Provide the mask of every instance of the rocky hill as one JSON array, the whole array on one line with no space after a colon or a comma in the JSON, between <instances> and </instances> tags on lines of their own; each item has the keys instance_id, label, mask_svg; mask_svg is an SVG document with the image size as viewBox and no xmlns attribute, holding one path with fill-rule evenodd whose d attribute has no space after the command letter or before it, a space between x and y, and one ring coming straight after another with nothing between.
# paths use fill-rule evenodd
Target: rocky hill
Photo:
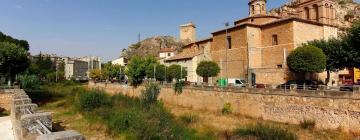
<instances>
[{"instance_id":1,"label":"rocky hill","mask_svg":"<svg viewBox=\"0 0 360 140\"><path fill-rule=\"evenodd\" d=\"M178 50L180 50L182 46L183 46L187 43L182 41L174 37L170 36L155 36L157 37L153 37L145 39L138 43L130 45L128 48L123 50L121 54L122 57L129 58L134 55L145 56L150 55L154 56L158 56L160 49L165 48L174 48Z\"/></svg>"},{"instance_id":2,"label":"rocky hill","mask_svg":"<svg viewBox=\"0 0 360 140\"><path fill-rule=\"evenodd\" d=\"M349 27L354 20L360 19L360 4L356 2L353 0L332 0L336 2L335 9L336 7L336 18L338 22L337 24L341 27ZM296 15L296 11L294 8L294 7L298 2L298 0L289 0L286 4L278 8L272 9L269 12L270 15L281 16L294 16Z\"/></svg>"}]
</instances>

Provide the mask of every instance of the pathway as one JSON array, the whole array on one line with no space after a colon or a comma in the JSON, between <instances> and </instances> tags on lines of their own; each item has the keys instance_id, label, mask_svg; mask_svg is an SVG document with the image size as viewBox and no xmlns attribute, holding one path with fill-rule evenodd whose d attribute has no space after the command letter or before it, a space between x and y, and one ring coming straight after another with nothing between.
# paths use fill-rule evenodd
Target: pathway
<instances>
[{"instance_id":1,"label":"pathway","mask_svg":"<svg viewBox=\"0 0 360 140\"><path fill-rule=\"evenodd\" d=\"M7 117L0 117L0 132L1 140L16 140L14 139L14 135L13 133L11 121L9 116Z\"/></svg>"}]
</instances>

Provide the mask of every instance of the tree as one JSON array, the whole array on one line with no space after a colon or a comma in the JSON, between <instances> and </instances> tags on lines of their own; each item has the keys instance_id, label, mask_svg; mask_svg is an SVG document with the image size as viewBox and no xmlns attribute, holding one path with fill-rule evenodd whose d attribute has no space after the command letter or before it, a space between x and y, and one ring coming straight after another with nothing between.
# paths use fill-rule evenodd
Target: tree
<instances>
[{"instance_id":1,"label":"tree","mask_svg":"<svg viewBox=\"0 0 360 140\"><path fill-rule=\"evenodd\" d=\"M179 65L175 64L171 65L168 69L168 75L170 79L176 79L178 81L181 79L185 78L187 76L187 72L186 68L183 67Z\"/></svg>"},{"instance_id":2,"label":"tree","mask_svg":"<svg viewBox=\"0 0 360 140\"><path fill-rule=\"evenodd\" d=\"M12 43L26 50L27 52L29 49L29 45L27 41L25 40L21 40L15 39L10 36L6 35L1 32L0 33L0 42L5 42Z\"/></svg>"},{"instance_id":3,"label":"tree","mask_svg":"<svg viewBox=\"0 0 360 140\"><path fill-rule=\"evenodd\" d=\"M23 48L20 47L15 44L6 42L0 42L0 72L6 76L8 80L8 82L10 86L12 82L16 74L17 74L26 70L29 65L29 61L27 57L27 51Z\"/></svg>"},{"instance_id":4,"label":"tree","mask_svg":"<svg viewBox=\"0 0 360 140\"><path fill-rule=\"evenodd\" d=\"M360 35L359 37L360 31L360 20L352 24L351 28L350 28L346 31L346 35L342 38L343 46L344 44L344 49L347 50L347 53L346 58L347 56L346 67L349 68L360 68L360 45L359 47L360 39Z\"/></svg>"},{"instance_id":5,"label":"tree","mask_svg":"<svg viewBox=\"0 0 360 140\"><path fill-rule=\"evenodd\" d=\"M291 52L287 58L287 64L291 71L297 72L300 73L315 73L313 72L319 73L324 71L326 67L326 56L321 49L310 45L306 46L300 47Z\"/></svg>"},{"instance_id":6,"label":"tree","mask_svg":"<svg viewBox=\"0 0 360 140\"><path fill-rule=\"evenodd\" d=\"M323 40L318 40L310 41L306 44L309 45L314 46L319 48L323 51L326 56L326 64L327 78L325 83L328 84L330 80L330 72L332 71L341 70L347 67L347 61L351 59L348 55L348 50L346 50L341 40L332 38L332 39L327 40L321 39Z\"/></svg>"},{"instance_id":7,"label":"tree","mask_svg":"<svg viewBox=\"0 0 360 140\"><path fill-rule=\"evenodd\" d=\"M146 75L145 70L145 66L144 59L143 59L139 56L133 56L130 60L127 66L127 70L125 71L127 76L128 76L130 84L135 87L139 86L143 81Z\"/></svg>"},{"instance_id":8,"label":"tree","mask_svg":"<svg viewBox=\"0 0 360 140\"><path fill-rule=\"evenodd\" d=\"M217 76L220 71L220 68L216 62L210 61L203 61L199 63L196 70L197 75L202 76L204 78L204 82L208 83L208 77L213 77Z\"/></svg>"},{"instance_id":9,"label":"tree","mask_svg":"<svg viewBox=\"0 0 360 140\"><path fill-rule=\"evenodd\" d=\"M161 81L161 82L165 81L166 72L165 74L166 66L164 65L162 65L158 63L154 63L149 65L146 67L146 77L149 78L154 78L154 70L155 72L155 76L157 81Z\"/></svg>"},{"instance_id":10,"label":"tree","mask_svg":"<svg viewBox=\"0 0 360 140\"><path fill-rule=\"evenodd\" d=\"M94 70L91 70L89 75L91 79L96 81L99 80L100 80L101 76L101 70L97 69L92 69Z\"/></svg>"}]
</instances>

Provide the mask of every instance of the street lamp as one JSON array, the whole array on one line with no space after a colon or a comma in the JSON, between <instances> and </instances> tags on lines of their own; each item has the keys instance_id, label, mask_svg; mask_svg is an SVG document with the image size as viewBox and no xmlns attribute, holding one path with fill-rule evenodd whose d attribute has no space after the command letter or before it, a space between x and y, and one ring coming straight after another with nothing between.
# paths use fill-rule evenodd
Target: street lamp
<instances>
[{"instance_id":1,"label":"street lamp","mask_svg":"<svg viewBox=\"0 0 360 140\"><path fill-rule=\"evenodd\" d=\"M228 56L227 51L229 47L230 44L229 43L228 36L229 38L228 33L229 22L226 22L225 24L226 30L225 28L226 34L225 41L226 41L225 56L225 71L226 69L225 74L226 84L228 81L228 67L227 58Z\"/></svg>"}]
</instances>

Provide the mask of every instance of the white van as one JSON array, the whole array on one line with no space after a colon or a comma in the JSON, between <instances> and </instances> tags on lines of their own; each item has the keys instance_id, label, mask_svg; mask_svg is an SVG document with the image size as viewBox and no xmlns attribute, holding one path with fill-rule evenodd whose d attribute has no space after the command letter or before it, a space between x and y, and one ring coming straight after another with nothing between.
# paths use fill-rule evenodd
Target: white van
<instances>
[{"instance_id":1,"label":"white van","mask_svg":"<svg viewBox=\"0 0 360 140\"><path fill-rule=\"evenodd\" d=\"M245 87L246 85L246 81L241 79L235 79L231 78L233 79L228 79L228 84L231 85L235 86L236 87Z\"/></svg>"}]
</instances>

